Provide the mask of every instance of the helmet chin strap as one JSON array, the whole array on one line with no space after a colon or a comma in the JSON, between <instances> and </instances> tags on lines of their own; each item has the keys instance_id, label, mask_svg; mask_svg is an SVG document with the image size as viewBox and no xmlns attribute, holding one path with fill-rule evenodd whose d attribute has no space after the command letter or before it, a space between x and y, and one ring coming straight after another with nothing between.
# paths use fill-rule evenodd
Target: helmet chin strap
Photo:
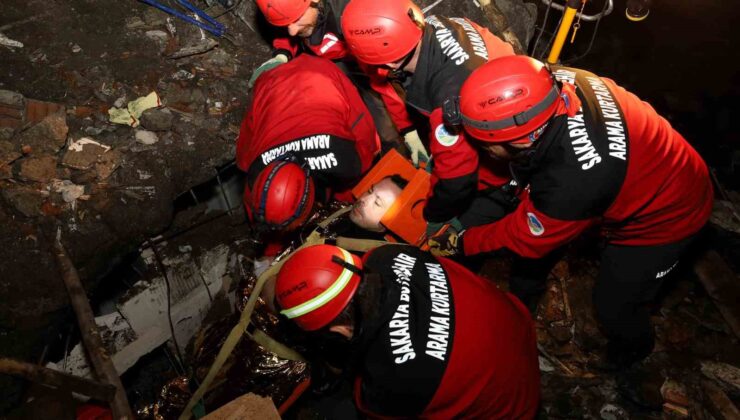
<instances>
[{"instance_id":1,"label":"helmet chin strap","mask_svg":"<svg viewBox=\"0 0 740 420\"><path fill-rule=\"evenodd\" d=\"M341 258L336 255L333 255L331 261L356 274L361 276L363 273L361 269L355 265L348 262Z\"/></svg>"},{"instance_id":2,"label":"helmet chin strap","mask_svg":"<svg viewBox=\"0 0 740 420\"><path fill-rule=\"evenodd\" d=\"M404 57L402 61L397 68L391 71L391 77L400 79L404 78L407 73L404 69L410 62L413 58L419 46L418 42L415 47Z\"/></svg>"}]
</instances>

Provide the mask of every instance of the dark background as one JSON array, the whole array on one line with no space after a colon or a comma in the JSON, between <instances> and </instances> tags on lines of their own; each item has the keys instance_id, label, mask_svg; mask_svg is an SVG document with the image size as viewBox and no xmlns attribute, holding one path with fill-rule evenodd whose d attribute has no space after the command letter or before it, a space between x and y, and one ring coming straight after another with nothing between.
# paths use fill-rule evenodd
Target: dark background
<instances>
[{"instance_id":1,"label":"dark background","mask_svg":"<svg viewBox=\"0 0 740 420\"><path fill-rule=\"evenodd\" d=\"M735 127L740 114L740 67L737 47L740 43L738 24L740 20L740 4L736 1L653 0L649 16L641 22L631 22L625 16L626 0L615 0L613 12L601 21L591 49L585 57L570 64L610 78L648 102L691 142L715 170L725 187L740 190L740 136ZM569 44L570 34L560 59L566 62L586 52L597 22L582 22L574 44ZM541 44L546 44L562 15L559 11L551 10ZM604 0L593 0L588 2L585 13L596 14L604 5ZM537 23L538 32L542 24L546 6L538 1L539 13Z\"/></svg>"}]
</instances>

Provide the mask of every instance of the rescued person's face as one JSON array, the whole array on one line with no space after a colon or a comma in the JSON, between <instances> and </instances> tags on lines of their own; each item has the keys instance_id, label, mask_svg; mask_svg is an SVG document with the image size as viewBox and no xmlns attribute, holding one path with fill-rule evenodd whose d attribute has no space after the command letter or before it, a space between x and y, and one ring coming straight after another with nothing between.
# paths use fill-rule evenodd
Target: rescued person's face
<instances>
[{"instance_id":1,"label":"rescued person's face","mask_svg":"<svg viewBox=\"0 0 740 420\"><path fill-rule=\"evenodd\" d=\"M311 36L314 30L318 20L318 16L319 12L317 7L309 7L299 19L287 26L288 32L291 36L297 36L303 38L307 38ZM314 3L318 3L318 0L311 2Z\"/></svg>"},{"instance_id":2,"label":"rescued person's face","mask_svg":"<svg viewBox=\"0 0 740 420\"><path fill-rule=\"evenodd\" d=\"M349 216L352 221L358 226L364 229L372 231L381 232L386 229L379 223L387 211L394 203L402 191L391 179L387 178L377 183L361 196L357 199Z\"/></svg>"}]
</instances>

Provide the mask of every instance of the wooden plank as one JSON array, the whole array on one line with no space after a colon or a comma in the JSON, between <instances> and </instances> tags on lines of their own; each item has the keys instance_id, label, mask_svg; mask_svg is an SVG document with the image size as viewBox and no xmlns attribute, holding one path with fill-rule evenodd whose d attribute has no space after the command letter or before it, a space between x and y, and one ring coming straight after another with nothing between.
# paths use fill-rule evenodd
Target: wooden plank
<instances>
[{"instance_id":1,"label":"wooden plank","mask_svg":"<svg viewBox=\"0 0 740 420\"><path fill-rule=\"evenodd\" d=\"M736 337L740 339L740 304L740 283L737 276L734 272L717 252L713 250L708 250L698 259L694 265L694 270L713 302Z\"/></svg>"},{"instance_id":2,"label":"wooden plank","mask_svg":"<svg viewBox=\"0 0 740 420\"><path fill-rule=\"evenodd\" d=\"M110 401L113 397L115 393L115 387L109 384L104 384L85 378L79 377L40 366L8 358L0 358L0 373L20 377L39 384L88 396L101 401Z\"/></svg>"},{"instance_id":3,"label":"wooden plank","mask_svg":"<svg viewBox=\"0 0 740 420\"><path fill-rule=\"evenodd\" d=\"M203 420L232 420L249 419L272 420L279 420L280 416L271 399L267 397L261 397L252 393L248 393L230 402L204 417Z\"/></svg>"},{"instance_id":4,"label":"wooden plank","mask_svg":"<svg viewBox=\"0 0 740 420\"><path fill-rule=\"evenodd\" d=\"M97 326L94 320L94 315L89 303L85 290L82 285L78 274L61 241L59 235L53 243L53 249L74 311L78 322L83 342L91 363L99 379L112 385L116 388L114 396L109 404L115 419L134 419L123 385L108 353L103 343Z\"/></svg>"}]
</instances>

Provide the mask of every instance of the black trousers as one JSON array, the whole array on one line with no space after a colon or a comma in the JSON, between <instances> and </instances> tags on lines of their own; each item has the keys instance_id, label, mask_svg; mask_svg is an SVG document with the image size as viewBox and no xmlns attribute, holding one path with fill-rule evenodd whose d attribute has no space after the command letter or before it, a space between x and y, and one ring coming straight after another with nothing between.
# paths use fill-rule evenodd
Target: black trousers
<instances>
[{"instance_id":1,"label":"black trousers","mask_svg":"<svg viewBox=\"0 0 740 420\"><path fill-rule=\"evenodd\" d=\"M649 355L653 349L655 337L653 328L650 322L649 305L656 296L667 275L675 268L680 257L693 240L693 236L670 244L654 246L626 246L607 244L601 252L601 266L593 291L593 301L597 318L609 340L607 355L611 361L621 366L627 366ZM536 303L545 288L545 282L548 274L561 255L556 252L540 260L518 259L514 264L510 285L511 292L519 298L532 310L536 307Z\"/></svg>"}]
</instances>

